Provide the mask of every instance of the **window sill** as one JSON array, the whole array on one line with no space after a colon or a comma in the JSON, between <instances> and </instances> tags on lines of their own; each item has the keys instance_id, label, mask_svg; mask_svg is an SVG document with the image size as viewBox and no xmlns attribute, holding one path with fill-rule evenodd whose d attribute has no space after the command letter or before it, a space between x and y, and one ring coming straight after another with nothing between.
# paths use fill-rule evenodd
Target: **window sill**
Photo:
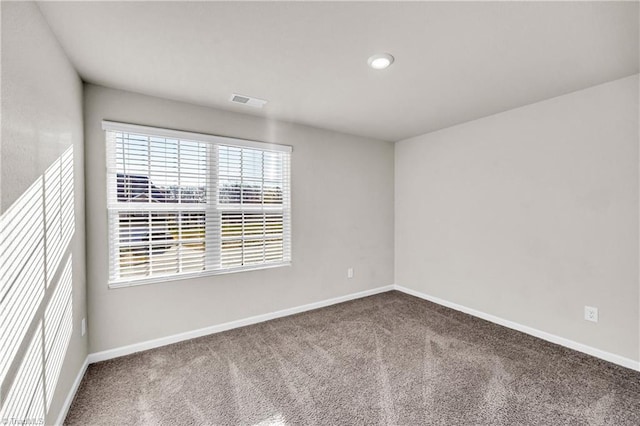
<instances>
[{"instance_id":1,"label":"window sill","mask_svg":"<svg viewBox=\"0 0 640 426\"><path fill-rule=\"evenodd\" d=\"M185 280L210 276L231 274L235 273L277 268L291 266L291 261L283 262L264 265L260 265L245 267L241 267L221 270L200 272L189 273L152 277L139 279L110 281L108 285L108 289L114 289L130 287L143 285Z\"/></svg>"}]
</instances>

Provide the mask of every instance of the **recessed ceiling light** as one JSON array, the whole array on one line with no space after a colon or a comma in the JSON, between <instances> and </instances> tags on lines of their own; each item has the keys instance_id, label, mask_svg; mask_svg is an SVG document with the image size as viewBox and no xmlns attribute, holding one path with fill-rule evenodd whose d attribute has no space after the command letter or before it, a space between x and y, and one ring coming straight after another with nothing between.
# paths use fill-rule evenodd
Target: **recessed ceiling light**
<instances>
[{"instance_id":1,"label":"recessed ceiling light","mask_svg":"<svg viewBox=\"0 0 640 426\"><path fill-rule=\"evenodd\" d=\"M377 54L370 57L367 62L370 67L374 69L379 70L384 69L390 66L394 62L394 58L391 54L385 53Z\"/></svg>"}]
</instances>

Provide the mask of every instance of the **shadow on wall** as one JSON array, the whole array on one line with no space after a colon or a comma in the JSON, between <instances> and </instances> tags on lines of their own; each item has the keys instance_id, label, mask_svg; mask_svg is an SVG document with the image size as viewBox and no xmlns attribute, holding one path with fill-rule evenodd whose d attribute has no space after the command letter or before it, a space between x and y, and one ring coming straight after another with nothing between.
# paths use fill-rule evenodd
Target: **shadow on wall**
<instances>
[{"instance_id":1,"label":"shadow on wall","mask_svg":"<svg viewBox=\"0 0 640 426\"><path fill-rule=\"evenodd\" d=\"M0 354L0 424L42 424L49 408L72 332L73 325L72 298L72 258L70 246L75 227L74 208L73 147L69 147L44 173L0 218L0 280L0 321L1 327Z\"/></svg>"}]
</instances>

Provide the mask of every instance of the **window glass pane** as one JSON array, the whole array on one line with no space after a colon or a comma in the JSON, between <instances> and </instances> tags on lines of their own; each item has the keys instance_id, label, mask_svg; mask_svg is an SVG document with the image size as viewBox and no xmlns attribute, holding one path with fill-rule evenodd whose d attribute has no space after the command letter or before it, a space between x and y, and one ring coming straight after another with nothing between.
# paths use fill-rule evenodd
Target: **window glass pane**
<instances>
[{"instance_id":1,"label":"window glass pane","mask_svg":"<svg viewBox=\"0 0 640 426\"><path fill-rule=\"evenodd\" d=\"M282 204L283 160L283 154L278 152L272 152L253 149L221 146L218 153L219 170L218 199L220 204L250 204L254 205L265 204Z\"/></svg>"},{"instance_id":2,"label":"window glass pane","mask_svg":"<svg viewBox=\"0 0 640 426\"><path fill-rule=\"evenodd\" d=\"M129 277L155 275L165 275L169 273L203 270L205 259L205 212L201 211L175 212L124 211L119 213L118 239L120 277Z\"/></svg>"},{"instance_id":3,"label":"window glass pane","mask_svg":"<svg viewBox=\"0 0 640 426\"><path fill-rule=\"evenodd\" d=\"M222 212L222 240L221 259L223 267L236 267L255 264L282 261L284 254L283 239L284 219L282 213L260 213L236 211L238 212Z\"/></svg>"},{"instance_id":4,"label":"window glass pane","mask_svg":"<svg viewBox=\"0 0 640 426\"><path fill-rule=\"evenodd\" d=\"M118 133L116 137L116 146L117 198L119 202L154 203L206 203L206 188L208 172L207 167L207 144L199 142L187 141Z\"/></svg>"}]
</instances>

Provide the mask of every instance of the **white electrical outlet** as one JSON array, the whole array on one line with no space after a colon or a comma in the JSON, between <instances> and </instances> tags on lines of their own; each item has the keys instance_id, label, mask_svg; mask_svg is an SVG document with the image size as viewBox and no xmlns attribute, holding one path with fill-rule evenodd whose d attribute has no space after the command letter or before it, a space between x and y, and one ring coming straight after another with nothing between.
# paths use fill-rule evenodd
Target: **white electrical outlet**
<instances>
[{"instance_id":1,"label":"white electrical outlet","mask_svg":"<svg viewBox=\"0 0 640 426\"><path fill-rule=\"evenodd\" d=\"M352 267L349 267L347 271L347 278L352 279L354 275L354 271Z\"/></svg>"},{"instance_id":2,"label":"white electrical outlet","mask_svg":"<svg viewBox=\"0 0 640 426\"><path fill-rule=\"evenodd\" d=\"M584 309L584 319L588 321L594 322L598 323L598 309L597 307L585 306Z\"/></svg>"},{"instance_id":3,"label":"white electrical outlet","mask_svg":"<svg viewBox=\"0 0 640 426\"><path fill-rule=\"evenodd\" d=\"M86 332L86 318L83 318L81 324L81 335L84 336L85 336Z\"/></svg>"}]
</instances>

